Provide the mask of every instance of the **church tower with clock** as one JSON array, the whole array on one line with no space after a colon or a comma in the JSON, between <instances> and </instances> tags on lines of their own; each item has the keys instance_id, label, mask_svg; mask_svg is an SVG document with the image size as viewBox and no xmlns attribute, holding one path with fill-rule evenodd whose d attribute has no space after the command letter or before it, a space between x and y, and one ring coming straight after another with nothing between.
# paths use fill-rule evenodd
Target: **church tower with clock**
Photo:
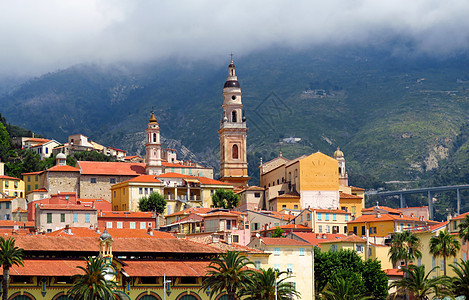
<instances>
[{"instance_id":1,"label":"church tower with clock","mask_svg":"<svg viewBox=\"0 0 469 300\"><path fill-rule=\"evenodd\" d=\"M246 120L243 109L243 105L241 99L242 94L240 85L237 79L235 66L232 59L228 67L228 74L227 79L224 85L223 92L224 101L222 106L223 108L223 113L221 118L220 127L218 131L220 139L220 180L230 184L236 187L246 187L250 178L248 172L246 146L247 131Z\"/></svg>"}]
</instances>

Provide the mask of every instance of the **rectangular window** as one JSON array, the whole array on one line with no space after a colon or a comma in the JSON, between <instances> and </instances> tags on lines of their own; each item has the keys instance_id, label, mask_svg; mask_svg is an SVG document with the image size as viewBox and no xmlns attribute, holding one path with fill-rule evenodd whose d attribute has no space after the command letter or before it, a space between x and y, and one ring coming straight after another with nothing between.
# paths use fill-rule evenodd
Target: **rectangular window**
<instances>
[{"instance_id":1,"label":"rectangular window","mask_svg":"<svg viewBox=\"0 0 469 300\"><path fill-rule=\"evenodd\" d=\"M344 234L347 234L347 226L344 226Z\"/></svg>"},{"instance_id":2,"label":"rectangular window","mask_svg":"<svg viewBox=\"0 0 469 300\"><path fill-rule=\"evenodd\" d=\"M434 257L432 257L432 268L435 268L436 266L436 261Z\"/></svg>"},{"instance_id":3,"label":"rectangular window","mask_svg":"<svg viewBox=\"0 0 469 300\"><path fill-rule=\"evenodd\" d=\"M28 178L28 182L32 181L31 180L31 177L30 176L26 177Z\"/></svg>"},{"instance_id":4,"label":"rectangular window","mask_svg":"<svg viewBox=\"0 0 469 300\"><path fill-rule=\"evenodd\" d=\"M456 230L457 228L457 221L454 221L453 224L453 230Z\"/></svg>"},{"instance_id":5,"label":"rectangular window","mask_svg":"<svg viewBox=\"0 0 469 300\"><path fill-rule=\"evenodd\" d=\"M361 230L361 234L363 237L366 233L366 229L365 226L362 226Z\"/></svg>"},{"instance_id":6,"label":"rectangular window","mask_svg":"<svg viewBox=\"0 0 469 300\"><path fill-rule=\"evenodd\" d=\"M106 222L106 228L113 228L113 226L112 222Z\"/></svg>"},{"instance_id":7,"label":"rectangular window","mask_svg":"<svg viewBox=\"0 0 469 300\"><path fill-rule=\"evenodd\" d=\"M35 181L38 181L38 175L35 176Z\"/></svg>"},{"instance_id":8,"label":"rectangular window","mask_svg":"<svg viewBox=\"0 0 469 300\"><path fill-rule=\"evenodd\" d=\"M345 222L348 222L349 218L349 215L347 214L345 214Z\"/></svg>"},{"instance_id":9,"label":"rectangular window","mask_svg":"<svg viewBox=\"0 0 469 300\"><path fill-rule=\"evenodd\" d=\"M329 213L326 213L325 216L325 221L329 221Z\"/></svg>"},{"instance_id":10,"label":"rectangular window","mask_svg":"<svg viewBox=\"0 0 469 300\"><path fill-rule=\"evenodd\" d=\"M309 213L307 213L307 221L311 221L311 214Z\"/></svg>"},{"instance_id":11,"label":"rectangular window","mask_svg":"<svg viewBox=\"0 0 469 300\"><path fill-rule=\"evenodd\" d=\"M356 245L356 250L358 253L362 253L364 249L363 245Z\"/></svg>"},{"instance_id":12,"label":"rectangular window","mask_svg":"<svg viewBox=\"0 0 469 300\"><path fill-rule=\"evenodd\" d=\"M320 214L322 213L317 213L317 219L320 220L321 220L322 215Z\"/></svg>"},{"instance_id":13,"label":"rectangular window","mask_svg":"<svg viewBox=\"0 0 469 300\"><path fill-rule=\"evenodd\" d=\"M47 223L50 224L52 223L52 213L47 213Z\"/></svg>"},{"instance_id":14,"label":"rectangular window","mask_svg":"<svg viewBox=\"0 0 469 300\"><path fill-rule=\"evenodd\" d=\"M239 243L239 235L233 235L232 238L232 242L235 243Z\"/></svg>"},{"instance_id":15,"label":"rectangular window","mask_svg":"<svg viewBox=\"0 0 469 300\"><path fill-rule=\"evenodd\" d=\"M298 209L298 205L294 205L294 209Z\"/></svg>"},{"instance_id":16,"label":"rectangular window","mask_svg":"<svg viewBox=\"0 0 469 300\"><path fill-rule=\"evenodd\" d=\"M14 188L18 188L18 182L15 181L14 184Z\"/></svg>"},{"instance_id":17,"label":"rectangular window","mask_svg":"<svg viewBox=\"0 0 469 300\"><path fill-rule=\"evenodd\" d=\"M337 252L337 245L336 244L332 244L330 250L332 252Z\"/></svg>"},{"instance_id":18,"label":"rectangular window","mask_svg":"<svg viewBox=\"0 0 469 300\"><path fill-rule=\"evenodd\" d=\"M334 212L333 217L333 221L337 221L337 216Z\"/></svg>"},{"instance_id":19,"label":"rectangular window","mask_svg":"<svg viewBox=\"0 0 469 300\"><path fill-rule=\"evenodd\" d=\"M443 258L440 262L440 269L443 270L444 268L444 262Z\"/></svg>"},{"instance_id":20,"label":"rectangular window","mask_svg":"<svg viewBox=\"0 0 469 300\"><path fill-rule=\"evenodd\" d=\"M254 231L260 230L259 229L259 223L254 223Z\"/></svg>"},{"instance_id":21,"label":"rectangular window","mask_svg":"<svg viewBox=\"0 0 469 300\"><path fill-rule=\"evenodd\" d=\"M65 215L66 214L62 213L60 215L61 222L65 222Z\"/></svg>"},{"instance_id":22,"label":"rectangular window","mask_svg":"<svg viewBox=\"0 0 469 300\"><path fill-rule=\"evenodd\" d=\"M94 184L95 183L97 182L97 179L95 178L90 178L90 183Z\"/></svg>"},{"instance_id":23,"label":"rectangular window","mask_svg":"<svg viewBox=\"0 0 469 300\"><path fill-rule=\"evenodd\" d=\"M116 191L113 192L114 198L116 198Z\"/></svg>"},{"instance_id":24,"label":"rectangular window","mask_svg":"<svg viewBox=\"0 0 469 300\"><path fill-rule=\"evenodd\" d=\"M90 223L90 215L91 214L87 213L85 215L85 223Z\"/></svg>"},{"instance_id":25,"label":"rectangular window","mask_svg":"<svg viewBox=\"0 0 469 300\"><path fill-rule=\"evenodd\" d=\"M280 255L280 252L278 247L274 248L274 255L278 255L276 256Z\"/></svg>"},{"instance_id":26,"label":"rectangular window","mask_svg":"<svg viewBox=\"0 0 469 300\"><path fill-rule=\"evenodd\" d=\"M5 187L9 187L9 181L7 181L9 180L5 181Z\"/></svg>"},{"instance_id":27,"label":"rectangular window","mask_svg":"<svg viewBox=\"0 0 469 300\"><path fill-rule=\"evenodd\" d=\"M31 190L31 186L29 185L27 185L27 190L30 191Z\"/></svg>"},{"instance_id":28,"label":"rectangular window","mask_svg":"<svg viewBox=\"0 0 469 300\"><path fill-rule=\"evenodd\" d=\"M45 153L48 154L48 148L46 147L45 149Z\"/></svg>"},{"instance_id":29,"label":"rectangular window","mask_svg":"<svg viewBox=\"0 0 469 300\"><path fill-rule=\"evenodd\" d=\"M148 188L144 188L145 195L146 194L148 194Z\"/></svg>"},{"instance_id":30,"label":"rectangular window","mask_svg":"<svg viewBox=\"0 0 469 300\"><path fill-rule=\"evenodd\" d=\"M280 264L274 264L274 270L278 272L280 272Z\"/></svg>"},{"instance_id":31,"label":"rectangular window","mask_svg":"<svg viewBox=\"0 0 469 300\"><path fill-rule=\"evenodd\" d=\"M356 226L354 226L353 229L354 234L357 235L358 230Z\"/></svg>"},{"instance_id":32,"label":"rectangular window","mask_svg":"<svg viewBox=\"0 0 469 300\"><path fill-rule=\"evenodd\" d=\"M299 254L300 256L304 256L305 254L305 249L304 248L300 248L299 250Z\"/></svg>"},{"instance_id":33,"label":"rectangular window","mask_svg":"<svg viewBox=\"0 0 469 300\"><path fill-rule=\"evenodd\" d=\"M144 222L140 222L140 229L146 229L146 223Z\"/></svg>"},{"instance_id":34,"label":"rectangular window","mask_svg":"<svg viewBox=\"0 0 469 300\"><path fill-rule=\"evenodd\" d=\"M300 215L300 222L303 222L303 215Z\"/></svg>"},{"instance_id":35,"label":"rectangular window","mask_svg":"<svg viewBox=\"0 0 469 300\"><path fill-rule=\"evenodd\" d=\"M403 231L404 225L404 223L400 223L400 231Z\"/></svg>"},{"instance_id":36,"label":"rectangular window","mask_svg":"<svg viewBox=\"0 0 469 300\"><path fill-rule=\"evenodd\" d=\"M10 208L10 203L9 202L7 202L5 204L6 207L4 208L9 209ZM17 195L14 195L17 196ZM16 194L16 193L15 193Z\"/></svg>"},{"instance_id":37,"label":"rectangular window","mask_svg":"<svg viewBox=\"0 0 469 300\"><path fill-rule=\"evenodd\" d=\"M293 273L293 264L287 264L287 272L289 273Z\"/></svg>"},{"instance_id":38,"label":"rectangular window","mask_svg":"<svg viewBox=\"0 0 469 300\"><path fill-rule=\"evenodd\" d=\"M258 271L259 270L261 266L260 267L261 262L259 261L255 261L255 267Z\"/></svg>"},{"instance_id":39,"label":"rectangular window","mask_svg":"<svg viewBox=\"0 0 469 300\"><path fill-rule=\"evenodd\" d=\"M254 197L256 198L260 198L260 193L256 192L255 194L254 192Z\"/></svg>"},{"instance_id":40,"label":"rectangular window","mask_svg":"<svg viewBox=\"0 0 469 300\"><path fill-rule=\"evenodd\" d=\"M151 195L153 192L153 188L149 188L151 189L149 190Z\"/></svg>"},{"instance_id":41,"label":"rectangular window","mask_svg":"<svg viewBox=\"0 0 469 300\"><path fill-rule=\"evenodd\" d=\"M129 225L130 225L130 229L136 229L136 223L134 222L130 222Z\"/></svg>"},{"instance_id":42,"label":"rectangular window","mask_svg":"<svg viewBox=\"0 0 469 300\"><path fill-rule=\"evenodd\" d=\"M286 209L286 205L282 205L282 209Z\"/></svg>"},{"instance_id":43,"label":"rectangular window","mask_svg":"<svg viewBox=\"0 0 469 300\"><path fill-rule=\"evenodd\" d=\"M73 215L73 222L76 223L78 222L78 215L79 214L75 213Z\"/></svg>"},{"instance_id":44,"label":"rectangular window","mask_svg":"<svg viewBox=\"0 0 469 300\"><path fill-rule=\"evenodd\" d=\"M116 182L116 178L110 178L109 181L110 179L110 184L115 184Z\"/></svg>"},{"instance_id":45,"label":"rectangular window","mask_svg":"<svg viewBox=\"0 0 469 300\"><path fill-rule=\"evenodd\" d=\"M38 184L35 184L35 189L38 189Z\"/></svg>"},{"instance_id":46,"label":"rectangular window","mask_svg":"<svg viewBox=\"0 0 469 300\"><path fill-rule=\"evenodd\" d=\"M143 188L139 188L139 194L143 194Z\"/></svg>"},{"instance_id":47,"label":"rectangular window","mask_svg":"<svg viewBox=\"0 0 469 300\"><path fill-rule=\"evenodd\" d=\"M328 225L326 225L326 233L330 233L330 226Z\"/></svg>"},{"instance_id":48,"label":"rectangular window","mask_svg":"<svg viewBox=\"0 0 469 300\"><path fill-rule=\"evenodd\" d=\"M352 206L352 214L356 214L356 206Z\"/></svg>"},{"instance_id":49,"label":"rectangular window","mask_svg":"<svg viewBox=\"0 0 469 300\"><path fill-rule=\"evenodd\" d=\"M117 222L117 227L118 229L122 229L123 227L123 222Z\"/></svg>"},{"instance_id":50,"label":"rectangular window","mask_svg":"<svg viewBox=\"0 0 469 300\"><path fill-rule=\"evenodd\" d=\"M322 233L322 225L319 225L318 228L318 232L321 233Z\"/></svg>"}]
</instances>

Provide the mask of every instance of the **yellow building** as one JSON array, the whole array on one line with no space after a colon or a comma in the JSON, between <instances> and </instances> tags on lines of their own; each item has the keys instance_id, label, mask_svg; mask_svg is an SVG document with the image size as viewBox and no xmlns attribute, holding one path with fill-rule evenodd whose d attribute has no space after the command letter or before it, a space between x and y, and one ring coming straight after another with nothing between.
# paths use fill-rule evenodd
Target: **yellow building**
<instances>
[{"instance_id":1,"label":"yellow building","mask_svg":"<svg viewBox=\"0 0 469 300\"><path fill-rule=\"evenodd\" d=\"M39 172L35 172L25 173L22 174L26 189L26 194L30 193L31 192L40 188L42 184L41 185L41 180L40 175L44 172L40 171Z\"/></svg>"},{"instance_id":2,"label":"yellow building","mask_svg":"<svg viewBox=\"0 0 469 300\"><path fill-rule=\"evenodd\" d=\"M347 234L348 232L347 223L352 220L351 213L343 210L315 209L304 209L299 215L294 218L292 222L296 224L300 224L312 228L313 232L318 233L334 233Z\"/></svg>"},{"instance_id":3,"label":"yellow building","mask_svg":"<svg viewBox=\"0 0 469 300\"><path fill-rule=\"evenodd\" d=\"M211 198L217 189L223 189L232 190L233 186L223 182L204 177L193 176L174 173L165 173L158 176L152 175L142 175L120 183L111 186L111 196L112 206L114 210L131 211L138 211L138 203L140 198L147 196L153 192L157 192L164 196L167 203L165 214L171 214L183 210L188 207L204 207L209 208L213 206Z\"/></svg>"},{"instance_id":4,"label":"yellow building","mask_svg":"<svg viewBox=\"0 0 469 300\"><path fill-rule=\"evenodd\" d=\"M266 163L261 163L260 167L260 186L266 190L265 194L267 206L267 208L274 207L278 208L278 204L284 195L295 194L299 195L299 205L298 209L337 209L341 208L347 211L355 211L355 216L359 216L360 211L364 206L364 190L362 189L348 186L348 176L345 170L345 160L342 152L338 149L332 157L319 152L314 153L308 156L304 155L292 160L288 160L280 154L280 156ZM294 203L286 203L293 205L292 209L294 209Z\"/></svg>"},{"instance_id":5,"label":"yellow building","mask_svg":"<svg viewBox=\"0 0 469 300\"><path fill-rule=\"evenodd\" d=\"M291 282L301 294L301 299L312 299L313 291L312 287L313 279L312 257L313 245L305 242L288 238L254 238L247 246L270 254L266 261L266 257L254 261L257 269L261 268L265 269L270 268L276 269L280 271L285 271L294 276L286 281Z\"/></svg>"},{"instance_id":6,"label":"yellow building","mask_svg":"<svg viewBox=\"0 0 469 300\"><path fill-rule=\"evenodd\" d=\"M268 210L272 211L276 211L279 212L283 210L299 210L301 206L300 203L300 197L298 193L294 192L290 193L282 194L274 198L269 200L268 206Z\"/></svg>"},{"instance_id":7,"label":"yellow building","mask_svg":"<svg viewBox=\"0 0 469 300\"><path fill-rule=\"evenodd\" d=\"M15 197L24 198L25 196L25 190L24 181L18 178L8 176L4 175L0 175L0 194L1 192L4 196L11 197Z\"/></svg>"}]
</instances>

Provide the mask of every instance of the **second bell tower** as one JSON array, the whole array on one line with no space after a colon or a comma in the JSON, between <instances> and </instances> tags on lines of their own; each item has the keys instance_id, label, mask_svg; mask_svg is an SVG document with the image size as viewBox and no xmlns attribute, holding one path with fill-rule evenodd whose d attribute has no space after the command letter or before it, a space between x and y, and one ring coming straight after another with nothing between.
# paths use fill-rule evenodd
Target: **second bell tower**
<instances>
[{"instance_id":1,"label":"second bell tower","mask_svg":"<svg viewBox=\"0 0 469 300\"><path fill-rule=\"evenodd\" d=\"M248 186L248 182L250 178L248 175L246 145L247 132L246 119L242 108L243 106L241 99L242 94L240 85L237 79L235 66L232 59L228 67L228 74L227 79L224 85L223 92L224 101L222 106L223 108L223 113L221 118L220 127L218 131L220 138L220 180L231 184L236 187L243 187Z\"/></svg>"}]
</instances>

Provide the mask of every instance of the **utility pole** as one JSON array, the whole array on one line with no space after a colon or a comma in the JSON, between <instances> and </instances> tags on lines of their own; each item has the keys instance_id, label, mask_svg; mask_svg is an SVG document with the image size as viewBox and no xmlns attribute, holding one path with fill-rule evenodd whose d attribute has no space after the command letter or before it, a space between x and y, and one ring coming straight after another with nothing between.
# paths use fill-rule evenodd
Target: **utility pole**
<instances>
[{"instance_id":1,"label":"utility pole","mask_svg":"<svg viewBox=\"0 0 469 300\"><path fill-rule=\"evenodd\" d=\"M167 283L171 283L171 280L166 280L166 276L164 272L163 284L164 288L164 292L163 297L164 295L164 300L166 300L166 285Z\"/></svg>"}]
</instances>

